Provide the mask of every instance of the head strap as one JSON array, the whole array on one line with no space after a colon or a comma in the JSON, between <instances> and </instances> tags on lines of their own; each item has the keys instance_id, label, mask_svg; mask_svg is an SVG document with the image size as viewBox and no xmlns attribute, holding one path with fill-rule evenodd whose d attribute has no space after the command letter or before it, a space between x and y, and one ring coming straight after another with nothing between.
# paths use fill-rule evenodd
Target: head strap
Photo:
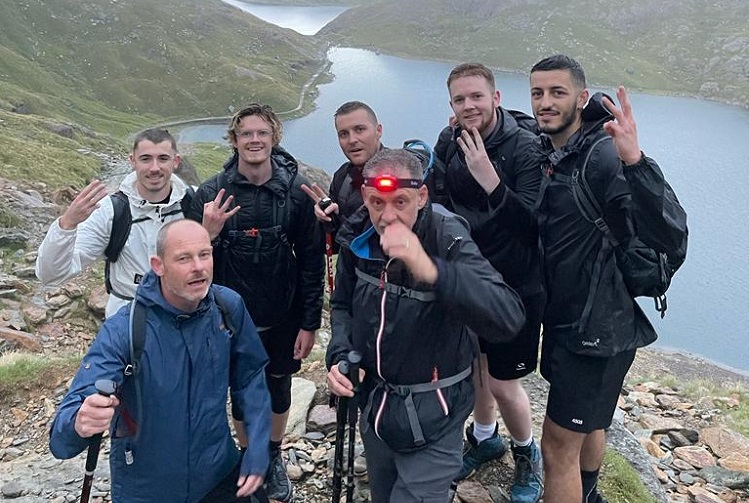
<instances>
[{"instance_id":1,"label":"head strap","mask_svg":"<svg viewBox=\"0 0 749 503\"><path fill-rule=\"evenodd\" d=\"M418 189L423 183L422 179L401 178L391 175L379 175L375 177L365 177L363 184L365 186L374 188L381 192L392 192L399 188L409 188Z\"/></svg>"}]
</instances>

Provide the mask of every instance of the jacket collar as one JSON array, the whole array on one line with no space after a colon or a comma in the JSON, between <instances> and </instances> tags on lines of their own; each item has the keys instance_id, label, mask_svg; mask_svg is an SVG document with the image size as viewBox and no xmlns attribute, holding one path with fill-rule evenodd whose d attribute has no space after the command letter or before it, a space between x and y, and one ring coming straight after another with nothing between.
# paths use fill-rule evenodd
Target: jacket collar
<instances>
[{"instance_id":1,"label":"jacket collar","mask_svg":"<svg viewBox=\"0 0 749 503\"><path fill-rule=\"evenodd\" d=\"M287 193L289 192L298 173L298 163L295 158L280 146L275 146L271 152L271 158L272 174L270 179L261 186L273 192L281 198L285 198ZM231 158L225 163L223 168L227 179L227 183L246 184L250 185L250 182L238 172L238 152L235 150Z\"/></svg>"}]
</instances>

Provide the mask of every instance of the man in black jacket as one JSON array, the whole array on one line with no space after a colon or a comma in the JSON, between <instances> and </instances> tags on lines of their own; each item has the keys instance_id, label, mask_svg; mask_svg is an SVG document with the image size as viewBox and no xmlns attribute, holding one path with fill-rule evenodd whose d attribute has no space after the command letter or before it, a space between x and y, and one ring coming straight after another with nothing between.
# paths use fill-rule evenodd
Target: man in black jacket
<instances>
[{"instance_id":1,"label":"man in black jacket","mask_svg":"<svg viewBox=\"0 0 749 503\"><path fill-rule=\"evenodd\" d=\"M521 296L526 310L526 322L518 337L509 342L491 343L480 337L482 375L475 374L476 398L473 423L466 431L468 442L459 479L469 478L483 463L503 456L507 449L498 432L496 409L497 404L510 435L516 467L510 494L514 503L536 503L542 495L542 467L540 450L533 438L530 401L519 380L536 369L541 319L544 302L537 243L537 227L531 210L541 182L540 155L535 134L520 127L514 116L500 105L500 92L496 89L494 75L485 65L475 63L457 65L448 76L447 84L456 125L442 130L435 151L439 159L429 187L434 199L467 220L471 228L471 236L490 263Z\"/></svg>"},{"instance_id":2,"label":"man in black jacket","mask_svg":"<svg viewBox=\"0 0 749 503\"><path fill-rule=\"evenodd\" d=\"M617 91L621 109L601 93L589 98L583 70L579 63L567 56L557 55L542 60L531 69L530 84L533 111L542 132L547 157L538 205L539 230L548 300L544 316L541 371L550 384L542 441L545 475L545 500L561 503L600 503L605 501L597 491L597 479L605 448L605 429L610 425L624 378L635 356L636 349L655 341L655 331L628 291L623 279L615 249L593 222L584 217L575 199L572 184L579 182L583 165L587 165L585 178L615 239L625 247L635 236L656 251L668 254L678 249L687 236L686 216L656 163L641 152L630 102L622 86Z\"/></svg>"},{"instance_id":3,"label":"man in black jacket","mask_svg":"<svg viewBox=\"0 0 749 503\"><path fill-rule=\"evenodd\" d=\"M272 407L271 462L267 479L269 498L286 502L291 499L292 491L280 451L291 402L291 375L300 369L301 360L308 356L315 342L315 332L320 326L322 303L323 260L322 245L311 202L300 187L306 180L299 174L297 161L280 146L282 124L269 106L251 104L234 115L227 133L235 152L221 172L203 183L196 193L189 217L202 223L209 232L214 247L215 281L236 291L241 295L256 326L270 359L266 372ZM233 413L241 445L247 446L247 439L241 427L239 412L235 407Z\"/></svg>"},{"instance_id":4,"label":"man in black jacket","mask_svg":"<svg viewBox=\"0 0 749 503\"><path fill-rule=\"evenodd\" d=\"M358 401L366 406L362 412L361 431L368 459L370 487L374 503L396 502L447 501L449 485L461 469L462 427L473 405L473 387L470 376L475 353L468 327L501 341L513 337L525 321L521 300L481 255L462 219L429 203L420 160L403 148L379 151L365 166L362 193L365 206L344 222L336 238L341 246L338 262L335 289L332 301L332 337L327 351L328 383L331 392L339 396L353 396L351 381L339 371L338 364L351 349L361 352L364 376Z\"/></svg>"},{"instance_id":5,"label":"man in black jacket","mask_svg":"<svg viewBox=\"0 0 749 503\"><path fill-rule=\"evenodd\" d=\"M361 191L363 166L375 153L383 148L381 141L382 128L373 109L362 101L350 101L341 105L334 114L334 123L341 150L348 160L335 171L327 195L322 188L314 184L310 187L302 187L315 203L315 214L318 220L324 224L333 234L341 223L363 205Z\"/></svg>"}]
</instances>

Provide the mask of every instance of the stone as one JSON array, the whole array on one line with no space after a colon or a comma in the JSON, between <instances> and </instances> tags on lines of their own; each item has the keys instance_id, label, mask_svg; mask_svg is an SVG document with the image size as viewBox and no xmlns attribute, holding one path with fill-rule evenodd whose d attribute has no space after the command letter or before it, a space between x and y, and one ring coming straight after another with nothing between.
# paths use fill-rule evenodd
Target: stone
<instances>
[{"instance_id":1,"label":"stone","mask_svg":"<svg viewBox=\"0 0 749 503\"><path fill-rule=\"evenodd\" d=\"M739 433L724 427L718 426L703 429L701 432L702 441L709 446L713 453L722 458L727 456L732 453L749 453L749 440Z\"/></svg>"},{"instance_id":2,"label":"stone","mask_svg":"<svg viewBox=\"0 0 749 503\"><path fill-rule=\"evenodd\" d=\"M648 392L644 392L634 391L628 396L628 400L634 401L634 402L643 407L648 407L653 408L658 405L653 394Z\"/></svg>"},{"instance_id":3,"label":"stone","mask_svg":"<svg viewBox=\"0 0 749 503\"><path fill-rule=\"evenodd\" d=\"M22 311L25 317L31 324L35 325L42 322L46 320L47 314L47 308L30 303L26 304L22 307Z\"/></svg>"},{"instance_id":4,"label":"stone","mask_svg":"<svg viewBox=\"0 0 749 503\"><path fill-rule=\"evenodd\" d=\"M709 466L715 466L716 462L711 453L703 447L695 446L676 447L673 452L676 457L688 463L696 468L703 468Z\"/></svg>"},{"instance_id":5,"label":"stone","mask_svg":"<svg viewBox=\"0 0 749 503\"><path fill-rule=\"evenodd\" d=\"M306 422L308 410L316 392L316 386L314 382L302 378L294 377L292 380L292 402L285 434L289 436L301 437L306 431Z\"/></svg>"},{"instance_id":6,"label":"stone","mask_svg":"<svg viewBox=\"0 0 749 503\"><path fill-rule=\"evenodd\" d=\"M105 313L105 309L108 301L109 295L106 291L105 285L99 285L93 288L87 300L87 306L96 314L103 317Z\"/></svg>"},{"instance_id":7,"label":"stone","mask_svg":"<svg viewBox=\"0 0 749 503\"><path fill-rule=\"evenodd\" d=\"M331 407L326 404L321 404L313 407L309 415L307 423L307 428L310 430L320 432L326 435L336 430L336 409Z\"/></svg>"},{"instance_id":8,"label":"stone","mask_svg":"<svg viewBox=\"0 0 749 503\"><path fill-rule=\"evenodd\" d=\"M674 447L681 447L691 445L694 443L692 442L680 432L676 431L669 431L667 435Z\"/></svg>"},{"instance_id":9,"label":"stone","mask_svg":"<svg viewBox=\"0 0 749 503\"><path fill-rule=\"evenodd\" d=\"M749 458L745 455L734 452L718 460L717 464L720 466L732 471L736 471L749 473Z\"/></svg>"},{"instance_id":10,"label":"stone","mask_svg":"<svg viewBox=\"0 0 749 503\"><path fill-rule=\"evenodd\" d=\"M639 442L645 449L650 455L657 459L659 459L665 455L665 452L659 447L657 443L650 439L644 438L639 438Z\"/></svg>"},{"instance_id":11,"label":"stone","mask_svg":"<svg viewBox=\"0 0 749 503\"><path fill-rule=\"evenodd\" d=\"M459 483L457 490L457 496L465 503L493 503L493 499L487 490L478 482L469 480Z\"/></svg>"},{"instance_id":12,"label":"stone","mask_svg":"<svg viewBox=\"0 0 749 503\"><path fill-rule=\"evenodd\" d=\"M730 489L749 489L749 474L741 472L732 471L722 467L716 466L702 468L697 475L701 478L712 484L719 486L726 487Z\"/></svg>"},{"instance_id":13,"label":"stone","mask_svg":"<svg viewBox=\"0 0 749 503\"><path fill-rule=\"evenodd\" d=\"M47 300L47 304L54 309L58 309L70 303L71 302L71 298L64 294L62 295L56 295L51 297Z\"/></svg>"},{"instance_id":14,"label":"stone","mask_svg":"<svg viewBox=\"0 0 749 503\"><path fill-rule=\"evenodd\" d=\"M646 429L654 430L654 432L661 433L666 433L672 430L679 430L683 429L683 425L677 421L649 413L643 413L640 418L639 423Z\"/></svg>"},{"instance_id":15,"label":"stone","mask_svg":"<svg viewBox=\"0 0 749 503\"><path fill-rule=\"evenodd\" d=\"M298 481L303 477L304 473L301 467L297 465L293 464L287 464L286 469L287 469L287 473L290 479L294 481Z\"/></svg>"},{"instance_id":16,"label":"stone","mask_svg":"<svg viewBox=\"0 0 749 503\"><path fill-rule=\"evenodd\" d=\"M694 503L725 503L717 495L713 494L706 490L700 487L696 486L688 487L688 492L693 499Z\"/></svg>"},{"instance_id":17,"label":"stone","mask_svg":"<svg viewBox=\"0 0 749 503\"><path fill-rule=\"evenodd\" d=\"M0 327L0 339L9 342L13 347L29 352L41 352L42 347L37 337L29 333L5 327Z\"/></svg>"},{"instance_id":18,"label":"stone","mask_svg":"<svg viewBox=\"0 0 749 503\"><path fill-rule=\"evenodd\" d=\"M3 485L1 491L4 498L12 499L17 498L21 496L23 492L23 487L15 480L13 480Z\"/></svg>"}]
</instances>

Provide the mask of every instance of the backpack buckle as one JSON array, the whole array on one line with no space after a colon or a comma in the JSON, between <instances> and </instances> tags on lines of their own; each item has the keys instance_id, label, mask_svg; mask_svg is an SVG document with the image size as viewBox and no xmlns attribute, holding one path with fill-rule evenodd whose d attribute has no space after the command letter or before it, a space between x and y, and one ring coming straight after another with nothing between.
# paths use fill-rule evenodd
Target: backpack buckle
<instances>
[{"instance_id":1,"label":"backpack buckle","mask_svg":"<svg viewBox=\"0 0 749 503\"><path fill-rule=\"evenodd\" d=\"M255 238L259 236L259 229L255 227L252 228L245 231L244 230L245 235L249 237Z\"/></svg>"}]
</instances>

